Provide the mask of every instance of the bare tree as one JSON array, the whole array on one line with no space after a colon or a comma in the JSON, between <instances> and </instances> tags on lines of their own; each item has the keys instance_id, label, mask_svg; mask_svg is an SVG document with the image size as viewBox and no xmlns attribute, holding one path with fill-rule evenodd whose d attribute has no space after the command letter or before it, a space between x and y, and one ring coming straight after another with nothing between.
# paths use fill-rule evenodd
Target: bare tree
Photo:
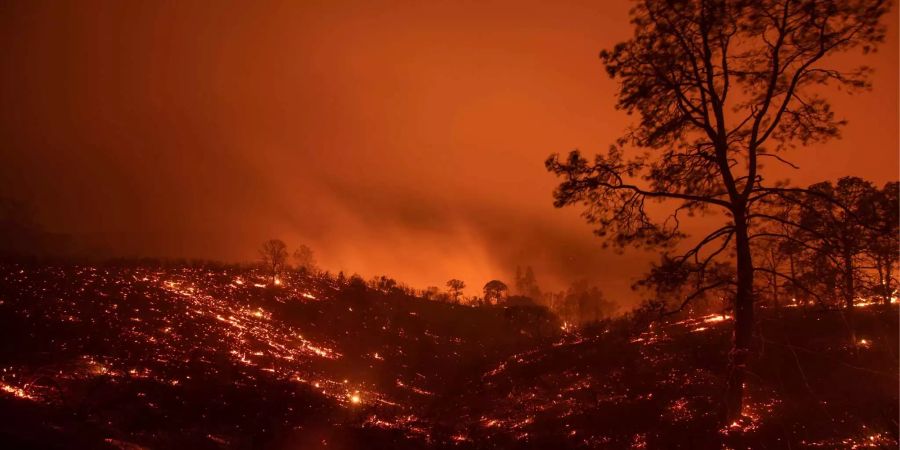
<instances>
[{"instance_id":1,"label":"bare tree","mask_svg":"<svg viewBox=\"0 0 900 450\"><path fill-rule=\"evenodd\" d=\"M873 200L877 191L871 183L856 177L843 177L834 185L827 181L810 186L810 191L822 193L822 197L813 195L806 196L800 215L800 238L807 242L818 242L819 246L837 270L841 284L841 295L846 309L851 310L860 290L860 286L865 284L861 261L865 253L867 236L871 236L864 221L874 219Z\"/></svg>"},{"instance_id":2,"label":"bare tree","mask_svg":"<svg viewBox=\"0 0 900 450\"><path fill-rule=\"evenodd\" d=\"M868 88L868 69L843 70L828 65L830 54L860 49L866 53L884 39L885 27L878 22L889 6L881 0L640 0L632 11L635 36L600 54L610 76L619 81L618 108L639 116L639 121L609 151L590 162L575 150L564 160L552 155L546 167L564 179L555 193L555 206L584 204L584 218L598 226L597 233L618 246L633 244L671 248L683 236L678 220L685 215L722 211L728 219L683 254L673 257L676 263L692 262L701 275L715 259L725 257L735 263L734 296L735 329L723 414L726 424L741 417L745 371L751 348L754 303L753 292L754 266L751 251L751 226L768 218L756 212L760 201L792 189L765 179L761 159L792 165L780 155L794 146L820 142L837 137L843 121L836 119L819 86L859 89ZM667 217L654 217L645 207L648 201L662 201L673 208ZM644 150L629 159L624 156L628 146Z\"/></svg>"},{"instance_id":3,"label":"bare tree","mask_svg":"<svg viewBox=\"0 0 900 450\"><path fill-rule=\"evenodd\" d=\"M440 292L439 288L436 286L429 286L421 292L421 297L426 300L439 300Z\"/></svg>"},{"instance_id":4,"label":"bare tree","mask_svg":"<svg viewBox=\"0 0 900 450\"><path fill-rule=\"evenodd\" d=\"M889 182L875 195L873 207L875 212L872 224L874 231L868 240L866 250L873 263L877 276L876 282L872 289L872 294L882 299L885 304L889 304L892 296L896 293L898 283L895 277L895 271L898 265L900 242L900 182Z\"/></svg>"},{"instance_id":5,"label":"bare tree","mask_svg":"<svg viewBox=\"0 0 900 450\"><path fill-rule=\"evenodd\" d=\"M617 305L606 298L598 286L593 285L587 279L579 279L572 282L561 298L556 313L566 322L570 324L583 324L600 320L610 317L617 310Z\"/></svg>"},{"instance_id":6,"label":"bare tree","mask_svg":"<svg viewBox=\"0 0 900 450\"><path fill-rule=\"evenodd\" d=\"M264 242L259 250L259 252L263 265L270 274L272 278L272 285L277 284L278 278L278 274L284 269L288 256L287 247L285 243L278 239L271 239Z\"/></svg>"},{"instance_id":7,"label":"bare tree","mask_svg":"<svg viewBox=\"0 0 900 450\"><path fill-rule=\"evenodd\" d=\"M463 290L466 286L464 282L460 280L456 279L450 279L446 284L449 293L455 303L459 303L459 298Z\"/></svg>"},{"instance_id":8,"label":"bare tree","mask_svg":"<svg viewBox=\"0 0 900 450\"><path fill-rule=\"evenodd\" d=\"M785 255L781 252L777 241L767 241L758 246L758 252L754 253L754 257L762 260L761 266L767 269L765 281L765 287L770 290L769 305L777 309L781 305L779 297L782 280L778 277Z\"/></svg>"},{"instance_id":9,"label":"bare tree","mask_svg":"<svg viewBox=\"0 0 900 450\"><path fill-rule=\"evenodd\" d=\"M891 198L891 182L882 190L877 190L871 182L855 177L843 177L834 184L827 182L816 183L803 192L782 193L775 202L769 201L770 209L764 213L775 223L767 227L758 227L752 237L780 240L779 253L790 260L790 274L783 274L770 267L761 267L757 269L787 280L813 295L819 304L840 303L850 312L858 296L877 292L882 273L889 276L897 256L897 222L896 194ZM889 270L882 272L881 266Z\"/></svg>"}]
</instances>

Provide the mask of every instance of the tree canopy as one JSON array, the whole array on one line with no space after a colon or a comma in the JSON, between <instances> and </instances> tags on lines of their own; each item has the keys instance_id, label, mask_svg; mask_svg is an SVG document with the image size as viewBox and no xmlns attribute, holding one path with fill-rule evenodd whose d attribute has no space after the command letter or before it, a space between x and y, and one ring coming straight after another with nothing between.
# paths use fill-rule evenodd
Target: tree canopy
<instances>
[{"instance_id":1,"label":"tree canopy","mask_svg":"<svg viewBox=\"0 0 900 450\"><path fill-rule=\"evenodd\" d=\"M723 418L729 423L740 418L745 368L750 353L754 306L751 228L767 221L767 217L756 213L770 198L801 190L767 177L762 160L793 166L782 154L793 148L837 138L844 121L836 117L825 94L840 90L868 89L870 70L863 66L848 70L835 64L832 55L849 51L870 52L884 39L885 27L879 22L889 6L884 0L641 0L631 12L635 35L600 54L609 75L619 83L617 107L638 119L607 151L590 161L574 150L565 159L553 154L546 162L547 169L563 179L554 193L556 206L583 205L585 219L596 226L596 233L618 247L633 245L672 249L685 236L680 226L683 217L717 211L727 217L720 226L679 255L664 255L669 268L694 272L697 288L684 296L687 300L714 288L732 288L735 317L734 345ZM660 200L670 207L668 214L651 214L647 203ZM709 272L720 273L721 265L734 263L734 277L706 276Z\"/></svg>"}]
</instances>

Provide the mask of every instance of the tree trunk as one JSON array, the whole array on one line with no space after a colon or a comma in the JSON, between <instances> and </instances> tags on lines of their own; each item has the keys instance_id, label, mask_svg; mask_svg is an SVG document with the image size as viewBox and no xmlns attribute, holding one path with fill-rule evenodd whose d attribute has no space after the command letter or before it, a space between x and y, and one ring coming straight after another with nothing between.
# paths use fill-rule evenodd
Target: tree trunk
<instances>
[{"instance_id":1,"label":"tree trunk","mask_svg":"<svg viewBox=\"0 0 900 450\"><path fill-rule=\"evenodd\" d=\"M889 261L884 264L884 281L883 285L884 293L884 301L886 305L890 305L893 294L891 287L891 276L893 273L892 265Z\"/></svg>"},{"instance_id":2,"label":"tree trunk","mask_svg":"<svg viewBox=\"0 0 900 450\"><path fill-rule=\"evenodd\" d=\"M852 255L846 253L844 257L845 273L845 297L846 314L845 314L848 331L849 332L850 346L857 346L857 341L855 333L854 314L853 315L855 293L854 274L853 260Z\"/></svg>"},{"instance_id":3,"label":"tree trunk","mask_svg":"<svg viewBox=\"0 0 900 450\"><path fill-rule=\"evenodd\" d=\"M778 288L777 279L774 273L771 278L772 286L773 303L773 307L777 310L780 308L780 304L778 298L779 293Z\"/></svg>"},{"instance_id":4,"label":"tree trunk","mask_svg":"<svg viewBox=\"0 0 900 450\"><path fill-rule=\"evenodd\" d=\"M739 419L742 413L745 373L750 353L753 327L753 281L754 273L747 227L743 212L734 214L735 224L735 240L737 255L737 287L734 305L734 323L733 346L730 356L730 365L726 388L725 403L725 423L729 424Z\"/></svg>"},{"instance_id":5,"label":"tree trunk","mask_svg":"<svg viewBox=\"0 0 900 450\"><path fill-rule=\"evenodd\" d=\"M794 254L790 252L789 256L790 270L791 283L790 281L791 291L791 299L792 303L797 303L797 288L796 284L797 276L795 270ZM805 302L801 302L804 306L805 306Z\"/></svg>"},{"instance_id":6,"label":"tree trunk","mask_svg":"<svg viewBox=\"0 0 900 450\"><path fill-rule=\"evenodd\" d=\"M854 271L852 255L847 254L844 256L845 276L845 304L847 309L852 309L854 305L855 290L854 277Z\"/></svg>"},{"instance_id":7,"label":"tree trunk","mask_svg":"<svg viewBox=\"0 0 900 450\"><path fill-rule=\"evenodd\" d=\"M878 281L879 291L884 305L889 305L891 302L891 297L892 293L890 287L890 278L892 271L890 263L886 263L880 258L876 258L876 269L879 277Z\"/></svg>"},{"instance_id":8,"label":"tree trunk","mask_svg":"<svg viewBox=\"0 0 900 450\"><path fill-rule=\"evenodd\" d=\"M778 264L774 249L770 249L769 253L770 261L770 266L772 271L770 275L770 279L772 287L772 300L774 309L778 310L780 307L780 305L778 297L779 293L778 286L778 280L776 274L778 268Z\"/></svg>"}]
</instances>

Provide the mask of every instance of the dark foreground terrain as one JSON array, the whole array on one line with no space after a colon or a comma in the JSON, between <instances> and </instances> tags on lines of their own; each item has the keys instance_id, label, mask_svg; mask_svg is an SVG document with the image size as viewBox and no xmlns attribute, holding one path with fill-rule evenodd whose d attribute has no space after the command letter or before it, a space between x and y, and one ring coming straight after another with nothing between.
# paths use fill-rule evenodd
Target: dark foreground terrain
<instances>
[{"instance_id":1,"label":"dark foreground terrain","mask_svg":"<svg viewBox=\"0 0 900 450\"><path fill-rule=\"evenodd\" d=\"M391 288L380 289L327 277L289 274L273 289L258 272L235 268L160 268L109 266L29 266L9 264L0 267L0 448L195 448L537 448L896 448L898 423L898 312L896 306L862 304L852 313L857 345L850 344L846 313L796 307L760 311L758 350L747 386L749 400L742 420L722 428L716 415L725 375L731 320L727 313L652 322L629 317L576 330L563 330L553 316L539 307L470 307L423 300Z\"/></svg>"}]
</instances>

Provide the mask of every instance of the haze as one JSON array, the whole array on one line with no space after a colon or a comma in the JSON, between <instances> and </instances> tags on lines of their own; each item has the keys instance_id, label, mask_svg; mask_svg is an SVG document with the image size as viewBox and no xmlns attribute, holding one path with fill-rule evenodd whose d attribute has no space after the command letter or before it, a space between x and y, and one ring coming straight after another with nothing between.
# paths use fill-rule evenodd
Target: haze
<instances>
[{"instance_id":1,"label":"haze","mask_svg":"<svg viewBox=\"0 0 900 450\"><path fill-rule=\"evenodd\" d=\"M614 83L607 78L596 54L629 36L628 2L247 2L225 11L205 2L30 2L0 4L0 115L0 193L32 203L46 229L81 237L114 256L198 257L234 261L255 259L258 245L270 236L313 247L323 268L372 275L386 273L414 286L443 285L451 276L467 281L471 294L492 277L510 281L516 265L533 265L541 285L556 289L581 276L599 283L608 296L628 303L637 297L627 288L656 255L632 251L619 255L605 249L574 209L554 210L551 193L556 181L542 166L548 154L579 148L589 153L605 149L626 127L630 118L614 109ZM803 170L783 173L801 185L849 174L882 183L898 175L898 19L896 6L888 19L888 40L877 54L863 61L875 69L874 89L862 96L832 95L835 112L849 121L841 140L790 154Z\"/></svg>"}]
</instances>

